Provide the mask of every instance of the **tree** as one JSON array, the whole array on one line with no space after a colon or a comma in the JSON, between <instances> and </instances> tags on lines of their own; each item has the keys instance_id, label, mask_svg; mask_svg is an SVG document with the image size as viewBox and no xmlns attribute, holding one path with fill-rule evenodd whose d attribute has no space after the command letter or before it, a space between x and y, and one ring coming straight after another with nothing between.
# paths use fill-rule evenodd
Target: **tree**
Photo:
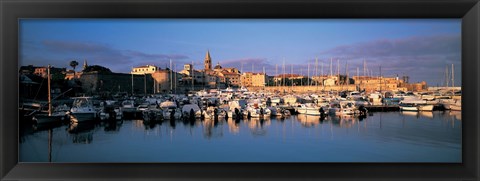
<instances>
[{"instance_id":1,"label":"tree","mask_svg":"<svg viewBox=\"0 0 480 181\"><path fill-rule=\"evenodd\" d=\"M69 65L73 68L74 72L74 79L75 77L75 71L76 65L77 67L79 63L77 61L73 60L74 61L71 61Z\"/></svg>"}]
</instances>

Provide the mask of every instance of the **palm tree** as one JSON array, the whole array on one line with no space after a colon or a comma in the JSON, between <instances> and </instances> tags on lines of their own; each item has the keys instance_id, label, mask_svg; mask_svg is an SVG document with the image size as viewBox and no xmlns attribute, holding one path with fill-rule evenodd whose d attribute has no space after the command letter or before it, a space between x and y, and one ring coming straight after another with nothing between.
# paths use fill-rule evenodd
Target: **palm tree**
<instances>
[{"instance_id":1,"label":"palm tree","mask_svg":"<svg viewBox=\"0 0 480 181\"><path fill-rule=\"evenodd\" d=\"M74 77L72 78L75 78L75 71L76 65L77 67L79 63L77 61L73 60L74 61L71 61L69 65L73 68L74 72Z\"/></svg>"}]
</instances>

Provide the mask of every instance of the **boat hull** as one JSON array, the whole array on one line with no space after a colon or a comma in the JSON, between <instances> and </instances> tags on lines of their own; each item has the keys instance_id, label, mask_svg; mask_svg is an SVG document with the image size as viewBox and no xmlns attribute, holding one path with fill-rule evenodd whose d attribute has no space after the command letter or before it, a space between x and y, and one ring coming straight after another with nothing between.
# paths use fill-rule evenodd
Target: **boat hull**
<instances>
[{"instance_id":1,"label":"boat hull","mask_svg":"<svg viewBox=\"0 0 480 181\"><path fill-rule=\"evenodd\" d=\"M297 111L299 114L312 115L317 116L321 115L321 114L318 109L314 108L316 109L301 108L298 108Z\"/></svg>"},{"instance_id":2,"label":"boat hull","mask_svg":"<svg viewBox=\"0 0 480 181\"><path fill-rule=\"evenodd\" d=\"M420 105L419 107L418 105L418 110L421 111L433 111L434 106L432 105Z\"/></svg>"},{"instance_id":3,"label":"boat hull","mask_svg":"<svg viewBox=\"0 0 480 181\"><path fill-rule=\"evenodd\" d=\"M50 116L41 114L37 115L34 115L32 119L35 123L40 124L48 123L59 122L65 119L65 115L54 115Z\"/></svg>"},{"instance_id":4,"label":"boat hull","mask_svg":"<svg viewBox=\"0 0 480 181\"><path fill-rule=\"evenodd\" d=\"M94 112L86 112L84 113L72 113L71 112L70 117L73 122L80 122L91 121L95 119L96 117L96 113Z\"/></svg>"},{"instance_id":5,"label":"boat hull","mask_svg":"<svg viewBox=\"0 0 480 181\"><path fill-rule=\"evenodd\" d=\"M412 107L400 106L400 110L403 111L418 111L418 108L416 107Z\"/></svg>"}]
</instances>

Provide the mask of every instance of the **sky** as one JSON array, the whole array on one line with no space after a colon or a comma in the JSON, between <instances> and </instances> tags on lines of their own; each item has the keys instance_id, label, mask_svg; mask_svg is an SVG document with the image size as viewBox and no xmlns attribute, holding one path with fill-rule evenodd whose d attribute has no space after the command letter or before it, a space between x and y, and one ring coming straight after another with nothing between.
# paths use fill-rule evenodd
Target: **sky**
<instances>
[{"instance_id":1,"label":"sky","mask_svg":"<svg viewBox=\"0 0 480 181\"><path fill-rule=\"evenodd\" d=\"M169 65L171 60L178 71L182 69L184 64L194 62L194 69L202 69L206 52L210 51L213 67L218 63L223 67L235 67L244 72L263 72L264 67L268 75L282 74L285 63L285 72L298 74L311 75L321 74L323 64L323 74L330 74L330 62L335 75L339 64L340 74L356 75L359 68L359 75L363 75L363 62L366 62L366 68L371 75L376 76L401 77L405 75L410 77L410 82L426 81L429 86L445 86L446 70L451 76L452 64L454 65L454 81L457 86L461 85L461 19L21 19L19 25L20 30L19 41L19 65L45 66L49 64L55 67L71 69L68 62L75 60L79 62L78 71L86 59L89 65L99 65L109 68L114 72L129 73L133 67L144 65L154 65L164 68ZM315 73L315 62L317 58L318 66Z\"/></svg>"}]
</instances>

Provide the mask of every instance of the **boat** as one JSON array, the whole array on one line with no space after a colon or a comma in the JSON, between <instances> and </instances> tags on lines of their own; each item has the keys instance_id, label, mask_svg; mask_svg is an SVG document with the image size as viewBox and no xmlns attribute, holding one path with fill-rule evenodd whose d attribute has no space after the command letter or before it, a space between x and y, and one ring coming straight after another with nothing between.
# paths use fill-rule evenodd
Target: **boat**
<instances>
[{"instance_id":1,"label":"boat","mask_svg":"<svg viewBox=\"0 0 480 181\"><path fill-rule=\"evenodd\" d=\"M144 121L158 121L163 120L163 115L164 115L162 110L161 109L153 108L149 108L151 109L146 109L142 111L142 116Z\"/></svg>"},{"instance_id":2,"label":"boat","mask_svg":"<svg viewBox=\"0 0 480 181\"><path fill-rule=\"evenodd\" d=\"M403 111L418 111L418 107L413 103L400 103L399 106L400 110Z\"/></svg>"},{"instance_id":3,"label":"boat","mask_svg":"<svg viewBox=\"0 0 480 181\"><path fill-rule=\"evenodd\" d=\"M292 95L288 95L283 97L284 103L288 105L292 105L296 103L297 101L297 97L296 97Z\"/></svg>"},{"instance_id":4,"label":"boat","mask_svg":"<svg viewBox=\"0 0 480 181\"><path fill-rule=\"evenodd\" d=\"M47 68L48 92L48 101L47 106L48 104L48 110L46 114L44 113L38 113L34 115L33 115L32 119L35 123L40 124L57 122L65 120L66 116L67 113L69 109L68 106L64 105L56 107L56 109L52 111L52 105L51 90L50 85L51 87L51 81L50 66L49 64Z\"/></svg>"},{"instance_id":5,"label":"boat","mask_svg":"<svg viewBox=\"0 0 480 181\"><path fill-rule=\"evenodd\" d=\"M418 110L421 111L433 111L434 105L428 104L417 104Z\"/></svg>"},{"instance_id":6,"label":"boat","mask_svg":"<svg viewBox=\"0 0 480 181\"><path fill-rule=\"evenodd\" d=\"M382 101L383 97L382 94L377 92L378 93L372 93L368 96L369 102L373 105L382 105Z\"/></svg>"},{"instance_id":7,"label":"boat","mask_svg":"<svg viewBox=\"0 0 480 181\"><path fill-rule=\"evenodd\" d=\"M202 114L201 110L197 104L185 104L182 108L182 113L184 118L201 118ZM192 113L193 110L193 115Z\"/></svg>"},{"instance_id":8,"label":"boat","mask_svg":"<svg viewBox=\"0 0 480 181\"><path fill-rule=\"evenodd\" d=\"M181 110L177 108L177 104L175 102L168 100L161 103L160 102L160 107L163 113L163 119L168 120L176 119L180 119L182 116Z\"/></svg>"},{"instance_id":9,"label":"boat","mask_svg":"<svg viewBox=\"0 0 480 181\"><path fill-rule=\"evenodd\" d=\"M93 120L97 117L97 113L93 105L93 102L91 97L76 97L74 99L72 107L69 112L70 118L73 122L80 122Z\"/></svg>"},{"instance_id":10,"label":"boat","mask_svg":"<svg viewBox=\"0 0 480 181\"><path fill-rule=\"evenodd\" d=\"M462 109L461 102L460 98L459 100L456 100L455 103L451 104L450 105L450 110L455 111L461 111Z\"/></svg>"},{"instance_id":11,"label":"boat","mask_svg":"<svg viewBox=\"0 0 480 181\"><path fill-rule=\"evenodd\" d=\"M135 113L137 111L137 107L134 106L134 101L132 100L124 100L121 105L121 109L124 114L127 113Z\"/></svg>"},{"instance_id":12,"label":"boat","mask_svg":"<svg viewBox=\"0 0 480 181\"><path fill-rule=\"evenodd\" d=\"M307 103L305 104L299 104L296 108L296 110L299 114L314 115L320 116L321 115L321 111L320 108L322 107L319 107L312 103Z\"/></svg>"},{"instance_id":13,"label":"boat","mask_svg":"<svg viewBox=\"0 0 480 181\"><path fill-rule=\"evenodd\" d=\"M334 115L352 115L358 113L359 113L358 110L355 105L355 101L332 101L332 102L329 107L328 112L329 114Z\"/></svg>"}]
</instances>

